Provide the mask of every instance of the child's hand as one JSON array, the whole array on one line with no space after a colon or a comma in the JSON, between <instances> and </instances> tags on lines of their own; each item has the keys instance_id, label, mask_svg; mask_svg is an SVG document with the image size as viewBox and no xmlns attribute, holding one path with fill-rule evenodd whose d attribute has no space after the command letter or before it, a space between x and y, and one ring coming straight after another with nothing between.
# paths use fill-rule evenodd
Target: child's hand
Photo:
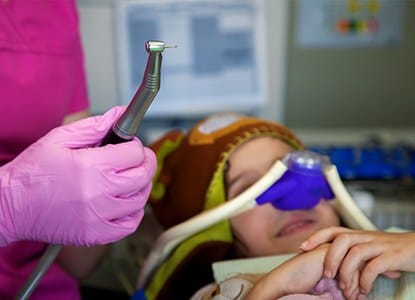
<instances>
[{"instance_id":1,"label":"child's hand","mask_svg":"<svg viewBox=\"0 0 415 300\"><path fill-rule=\"evenodd\" d=\"M322 277L323 273L323 264L326 253L329 247L328 243L317 247L311 251L304 253L302 253L285 262L270 272L257 282L245 298L245 300L268 299L276 299L283 296L296 293L306 293L310 291Z\"/></svg>"},{"instance_id":2,"label":"child's hand","mask_svg":"<svg viewBox=\"0 0 415 300\"><path fill-rule=\"evenodd\" d=\"M353 299L360 293L363 296L368 294L372 288L374 281L380 273L390 278L396 278L400 276L399 271L415 271L415 233L390 233L378 231L361 231L338 227L333 227L317 231L301 245L301 249L305 251L310 251L322 243L332 242L325 259L324 264L324 276L332 278L338 273L341 288L343 288L346 296Z\"/></svg>"}]
</instances>

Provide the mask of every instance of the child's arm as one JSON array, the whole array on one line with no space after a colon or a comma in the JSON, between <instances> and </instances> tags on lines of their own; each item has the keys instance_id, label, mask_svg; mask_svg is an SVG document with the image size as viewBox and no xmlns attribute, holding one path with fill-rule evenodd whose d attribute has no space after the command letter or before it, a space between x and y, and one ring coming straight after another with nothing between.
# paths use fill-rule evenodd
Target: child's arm
<instances>
[{"instance_id":1,"label":"child's arm","mask_svg":"<svg viewBox=\"0 0 415 300\"><path fill-rule=\"evenodd\" d=\"M257 282L244 299L246 300L267 299L276 299L283 296L292 294L305 293L310 291L322 277L323 271L323 261L329 246L327 245L321 245L312 251L300 254L282 264L270 272Z\"/></svg>"},{"instance_id":2,"label":"child's arm","mask_svg":"<svg viewBox=\"0 0 415 300\"><path fill-rule=\"evenodd\" d=\"M311 250L322 243L332 242L325 259L324 264L324 275L332 279L338 272L340 285L344 290L346 295L350 295L360 290L360 293L365 295L369 293L373 286L374 281L380 273L391 278L395 278L399 277L400 273L395 271L415 271L415 232L401 233L390 233L379 231L363 231L355 230L339 227L333 227L321 230L314 234L302 244L301 249L305 251Z\"/></svg>"}]
</instances>

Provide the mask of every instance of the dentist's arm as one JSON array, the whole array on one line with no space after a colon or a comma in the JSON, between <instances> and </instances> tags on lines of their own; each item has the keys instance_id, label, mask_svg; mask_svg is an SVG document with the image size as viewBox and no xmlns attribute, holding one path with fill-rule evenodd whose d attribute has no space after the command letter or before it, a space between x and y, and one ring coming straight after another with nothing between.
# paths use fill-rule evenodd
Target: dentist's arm
<instances>
[{"instance_id":1,"label":"dentist's arm","mask_svg":"<svg viewBox=\"0 0 415 300\"><path fill-rule=\"evenodd\" d=\"M118 240L135 231L143 216L143 209L151 189L151 180L155 170L156 162L154 154L137 139L120 144L97 147L112 125L124 111L125 107L115 107L102 116L91 117L54 129L25 150L14 160L0 168L0 246L19 240L33 240L66 245L86 245L107 244Z\"/></svg>"}]
</instances>

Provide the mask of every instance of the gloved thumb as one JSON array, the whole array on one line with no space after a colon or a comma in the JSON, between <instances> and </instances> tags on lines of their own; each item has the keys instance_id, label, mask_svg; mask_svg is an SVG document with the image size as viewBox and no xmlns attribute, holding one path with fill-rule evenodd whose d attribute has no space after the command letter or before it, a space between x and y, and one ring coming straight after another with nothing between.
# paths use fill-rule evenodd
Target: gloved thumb
<instances>
[{"instance_id":1,"label":"gloved thumb","mask_svg":"<svg viewBox=\"0 0 415 300\"><path fill-rule=\"evenodd\" d=\"M107 111L105 114L83 119L54 129L40 140L46 139L48 143L58 144L67 148L74 149L89 147L95 147L99 145L104 137L124 112L127 106L117 106Z\"/></svg>"}]
</instances>

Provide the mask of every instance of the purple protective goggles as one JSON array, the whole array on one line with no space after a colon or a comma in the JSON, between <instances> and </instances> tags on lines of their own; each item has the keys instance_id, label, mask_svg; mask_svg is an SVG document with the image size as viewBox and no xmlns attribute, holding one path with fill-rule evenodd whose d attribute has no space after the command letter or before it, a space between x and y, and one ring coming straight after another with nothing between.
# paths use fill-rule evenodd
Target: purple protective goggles
<instances>
[{"instance_id":1,"label":"purple protective goggles","mask_svg":"<svg viewBox=\"0 0 415 300\"><path fill-rule=\"evenodd\" d=\"M324 168L330 165L329 159L316 153L308 151L296 151L288 154L283 158L282 162L287 166L287 170L280 179L261 194L256 200L258 205L270 203L276 208L282 210L291 210L310 209L317 205L322 198L328 200L334 199L334 195L323 173Z\"/></svg>"}]
</instances>

